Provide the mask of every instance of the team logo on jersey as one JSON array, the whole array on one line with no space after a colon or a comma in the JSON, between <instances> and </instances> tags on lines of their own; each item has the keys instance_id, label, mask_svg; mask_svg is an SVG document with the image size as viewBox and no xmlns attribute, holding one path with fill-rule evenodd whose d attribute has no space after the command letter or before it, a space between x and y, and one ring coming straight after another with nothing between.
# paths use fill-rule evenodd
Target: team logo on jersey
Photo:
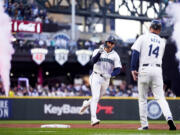
<instances>
[{"instance_id":1,"label":"team logo on jersey","mask_svg":"<svg viewBox=\"0 0 180 135\"><path fill-rule=\"evenodd\" d=\"M148 117L151 119L156 119L161 118L159 117L163 114L162 113L161 109L159 105L155 100L152 100L148 102Z\"/></svg>"},{"instance_id":2,"label":"team logo on jersey","mask_svg":"<svg viewBox=\"0 0 180 135\"><path fill-rule=\"evenodd\" d=\"M48 52L48 50L43 48L33 48L35 49L31 49L32 58L36 63L40 65L45 59L45 56Z\"/></svg>"},{"instance_id":3,"label":"team logo on jersey","mask_svg":"<svg viewBox=\"0 0 180 135\"><path fill-rule=\"evenodd\" d=\"M80 64L84 66L85 65L90 61L90 56L92 55L92 51L87 50L83 49L81 50L76 51L77 59Z\"/></svg>"},{"instance_id":4,"label":"team logo on jersey","mask_svg":"<svg viewBox=\"0 0 180 135\"><path fill-rule=\"evenodd\" d=\"M63 65L68 59L69 50L63 49L55 49L55 60L61 65Z\"/></svg>"},{"instance_id":5,"label":"team logo on jersey","mask_svg":"<svg viewBox=\"0 0 180 135\"><path fill-rule=\"evenodd\" d=\"M107 62L113 65L114 65L114 61L110 59L106 58L101 58L97 61L103 62Z\"/></svg>"}]
</instances>

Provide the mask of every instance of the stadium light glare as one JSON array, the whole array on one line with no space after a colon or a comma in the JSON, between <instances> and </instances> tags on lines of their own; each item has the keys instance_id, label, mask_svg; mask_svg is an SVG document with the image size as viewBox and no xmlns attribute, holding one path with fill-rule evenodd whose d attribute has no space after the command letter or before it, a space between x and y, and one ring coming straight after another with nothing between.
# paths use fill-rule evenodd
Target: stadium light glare
<instances>
[{"instance_id":1,"label":"stadium light glare","mask_svg":"<svg viewBox=\"0 0 180 135\"><path fill-rule=\"evenodd\" d=\"M47 70L45 73L48 77L49 73Z\"/></svg>"}]
</instances>

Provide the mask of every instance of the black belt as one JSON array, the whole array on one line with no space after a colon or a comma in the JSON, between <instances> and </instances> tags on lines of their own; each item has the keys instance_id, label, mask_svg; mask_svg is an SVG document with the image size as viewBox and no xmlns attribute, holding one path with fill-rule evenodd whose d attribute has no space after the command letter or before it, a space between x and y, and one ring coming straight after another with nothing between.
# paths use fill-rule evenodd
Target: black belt
<instances>
[{"instance_id":1,"label":"black belt","mask_svg":"<svg viewBox=\"0 0 180 135\"><path fill-rule=\"evenodd\" d=\"M103 75L96 72L93 73L98 74L102 77L103 77Z\"/></svg>"},{"instance_id":2,"label":"black belt","mask_svg":"<svg viewBox=\"0 0 180 135\"><path fill-rule=\"evenodd\" d=\"M141 66L149 66L151 64L144 64ZM154 64L158 67L161 67L161 65L159 64Z\"/></svg>"}]
</instances>

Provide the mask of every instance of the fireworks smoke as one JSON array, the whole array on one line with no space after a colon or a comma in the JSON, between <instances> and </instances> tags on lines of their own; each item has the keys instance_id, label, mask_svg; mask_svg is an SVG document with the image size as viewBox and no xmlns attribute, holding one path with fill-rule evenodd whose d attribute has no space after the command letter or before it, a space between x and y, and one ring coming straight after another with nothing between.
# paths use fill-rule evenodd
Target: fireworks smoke
<instances>
[{"instance_id":1,"label":"fireworks smoke","mask_svg":"<svg viewBox=\"0 0 180 135\"><path fill-rule=\"evenodd\" d=\"M4 5L3 1L0 1L0 74L3 84L5 92L5 94L7 97L9 93L10 81L10 76L9 76L11 65L11 61L12 55L14 52L14 50L11 43L12 36L11 33L11 20L9 16L4 12L4 8L3 5Z\"/></svg>"},{"instance_id":2,"label":"fireworks smoke","mask_svg":"<svg viewBox=\"0 0 180 135\"><path fill-rule=\"evenodd\" d=\"M169 3L168 7L166 8L166 12L171 18L172 16L172 20L174 25L174 30L172 34L172 38L176 43L177 50L176 55L176 57L179 62L179 72L180 70L180 36L179 38L180 32L180 3Z\"/></svg>"}]
</instances>

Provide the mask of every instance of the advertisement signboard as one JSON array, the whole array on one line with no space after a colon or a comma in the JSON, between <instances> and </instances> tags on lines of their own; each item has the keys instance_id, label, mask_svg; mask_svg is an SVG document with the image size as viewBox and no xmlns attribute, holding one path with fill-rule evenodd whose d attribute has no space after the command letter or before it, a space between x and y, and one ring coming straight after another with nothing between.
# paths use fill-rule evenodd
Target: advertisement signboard
<instances>
[{"instance_id":1,"label":"advertisement signboard","mask_svg":"<svg viewBox=\"0 0 180 135\"><path fill-rule=\"evenodd\" d=\"M0 99L0 119L9 119L11 114L11 104L10 100L4 99Z\"/></svg>"},{"instance_id":2,"label":"advertisement signboard","mask_svg":"<svg viewBox=\"0 0 180 135\"><path fill-rule=\"evenodd\" d=\"M34 98L36 99L22 99L14 98L16 99L5 100L1 100L0 98L0 113L1 119L4 118L12 120L90 120L90 109L86 110L86 112L82 115L78 114L80 108L84 99L72 98L42 99ZM102 120L139 120L138 100L134 99L128 100L130 99L101 99L98 105L97 112L97 114L98 118ZM161 111L158 106L155 101L149 101L149 108L150 112L148 113L152 114L148 116L149 119L164 120L164 118ZM168 100L169 105L171 109L173 116L175 120L180 120L180 100ZM10 103L11 100L11 105Z\"/></svg>"},{"instance_id":3,"label":"advertisement signboard","mask_svg":"<svg viewBox=\"0 0 180 135\"><path fill-rule=\"evenodd\" d=\"M37 33L41 33L42 31L42 23L38 22L23 21L17 20L12 20L12 32L24 32Z\"/></svg>"}]
</instances>

